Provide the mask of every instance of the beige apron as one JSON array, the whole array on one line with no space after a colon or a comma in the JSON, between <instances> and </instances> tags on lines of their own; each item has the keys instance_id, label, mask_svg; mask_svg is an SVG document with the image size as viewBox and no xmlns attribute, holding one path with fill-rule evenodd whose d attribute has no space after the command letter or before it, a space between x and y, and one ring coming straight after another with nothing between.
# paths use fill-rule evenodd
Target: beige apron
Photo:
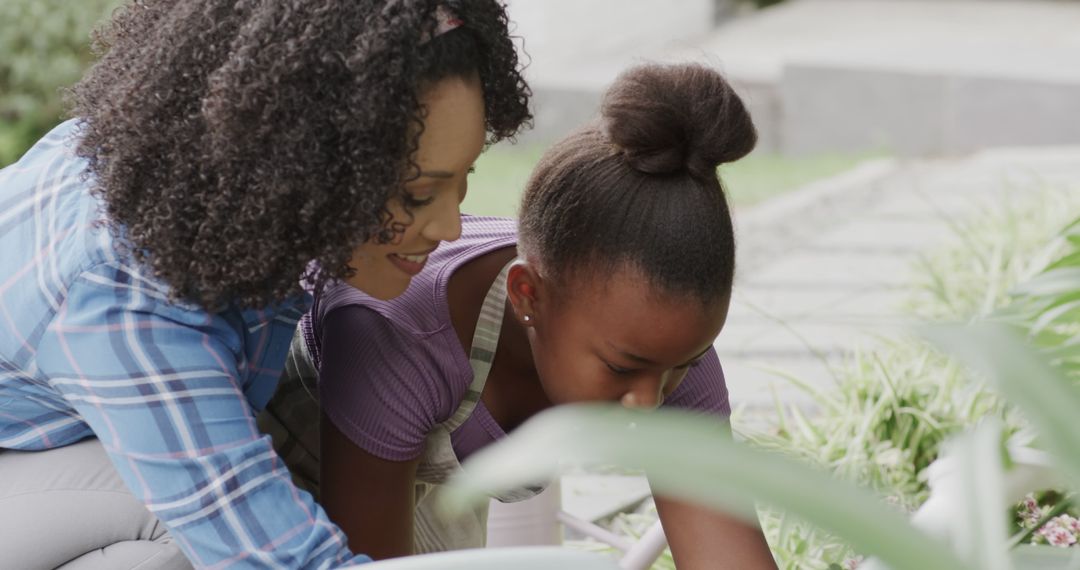
<instances>
[{"instance_id":1,"label":"beige apron","mask_svg":"<svg viewBox=\"0 0 1080 570\"><path fill-rule=\"evenodd\" d=\"M506 279L509 263L499 275L489 290L479 315L470 352L473 379L461 404L449 419L435 427L427 436L417 471L415 493L414 550L417 554L469 548L483 547L486 539L487 506L478 507L474 512L450 520L436 512L435 507L443 482L462 469L452 446L450 435L472 414L485 386L498 343L506 301ZM297 485L318 497L319 465L319 412L316 387L317 374L300 331L294 337L282 379L272 400L258 418L259 429L272 436L275 449L288 466ZM543 491L543 485L513 490L493 497L502 502L515 502L530 498Z\"/></svg>"}]
</instances>

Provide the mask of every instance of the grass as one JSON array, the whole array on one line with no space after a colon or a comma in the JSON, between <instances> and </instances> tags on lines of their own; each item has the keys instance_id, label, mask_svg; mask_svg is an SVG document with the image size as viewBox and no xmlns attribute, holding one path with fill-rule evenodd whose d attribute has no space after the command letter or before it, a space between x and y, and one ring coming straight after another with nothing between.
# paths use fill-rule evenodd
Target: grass
<instances>
[{"instance_id":1,"label":"grass","mask_svg":"<svg viewBox=\"0 0 1080 570\"><path fill-rule=\"evenodd\" d=\"M832 154L794 158L762 154L752 156L719 168L731 203L737 207L749 206L817 180L836 175L853 167L864 160L881 155L863 153L859 154ZM507 217L515 217L519 198L533 168L543 153L545 147L534 144L498 145L483 153L476 165L476 173L470 177L468 195L463 205L463 211L473 214Z\"/></svg>"}]
</instances>

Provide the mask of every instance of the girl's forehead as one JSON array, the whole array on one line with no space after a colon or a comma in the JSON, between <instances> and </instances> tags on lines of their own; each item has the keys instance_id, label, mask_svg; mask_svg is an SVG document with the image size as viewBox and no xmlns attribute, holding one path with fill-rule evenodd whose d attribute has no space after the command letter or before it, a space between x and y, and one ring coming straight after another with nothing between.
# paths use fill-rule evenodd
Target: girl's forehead
<instances>
[{"instance_id":1,"label":"girl's forehead","mask_svg":"<svg viewBox=\"0 0 1080 570\"><path fill-rule=\"evenodd\" d=\"M599 337L625 351L631 351L640 356L650 356L645 353L662 354L677 360L682 352L695 352L686 356L691 358L718 335L726 320L728 303L726 299L708 306L692 295L660 295L637 271L615 272L607 278L599 277L578 279L573 289L562 293L558 318L569 320L566 332Z\"/></svg>"}]
</instances>

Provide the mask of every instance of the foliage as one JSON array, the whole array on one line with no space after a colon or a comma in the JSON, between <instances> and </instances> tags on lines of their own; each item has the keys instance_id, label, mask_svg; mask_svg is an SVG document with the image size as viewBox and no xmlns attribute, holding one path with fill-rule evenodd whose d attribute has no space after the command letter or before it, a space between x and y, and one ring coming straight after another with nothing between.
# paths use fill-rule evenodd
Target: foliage
<instances>
[{"instance_id":1,"label":"foliage","mask_svg":"<svg viewBox=\"0 0 1080 570\"><path fill-rule=\"evenodd\" d=\"M906 311L923 321L952 321L963 322L988 316L996 310L1016 300L1012 290L1017 285L1028 281L1055 259L1063 256L1066 243L1060 232L1080 210L1080 195L1075 187L1036 187L1017 187L998 202L983 205L982 209L965 221L952 223L953 235L943 247L921 255L913 268L914 283L910 297L902 306Z\"/></svg>"},{"instance_id":2,"label":"foliage","mask_svg":"<svg viewBox=\"0 0 1080 570\"><path fill-rule=\"evenodd\" d=\"M485 500L491 493L551 476L563 460L579 464L612 463L645 469L655 492L717 508L748 518L756 516L751 501L758 500L842 537L859 552L877 557L866 566L902 570L985 568L1003 570L1040 567L1023 548L1012 557L1001 556L1006 550L1003 490L1009 473L1000 427L991 421L949 443L947 454L958 468L941 514L946 518L950 548L942 541L917 529L861 486L851 484L786 456L748 447L733 440L716 420L670 409L644 413L604 404L554 407L525 423L512 437L473 456L447 498L451 507L461 508L471 502ZM935 344L962 358L1026 416L1067 480L1080 489L1080 432L1072 428L1076 409L1080 409L1080 390L1009 327L988 323L967 327L938 327L925 332ZM1052 568L1065 568L1069 557L1050 553Z\"/></svg>"},{"instance_id":3,"label":"foliage","mask_svg":"<svg viewBox=\"0 0 1080 570\"><path fill-rule=\"evenodd\" d=\"M906 340L888 341L879 349L856 353L850 366L841 377L840 389L826 393L813 391L814 401L824 407L821 414L810 421L793 405L780 414L780 425L776 433L750 436L757 446L802 457L848 480L877 489L899 508L910 512L925 500L928 489L918 475L937 458L942 442L987 417L998 417L1010 426L1009 434L1019 428L1020 422L1009 414L999 398L980 386L972 384L962 368L920 341Z\"/></svg>"},{"instance_id":4,"label":"foliage","mask_svg":"<svg viewBox=\"0 0 1080 570\"><path fill-rule=\"evenodd\" d=\"M875 488L900 508L911 512L924 502L928 493L923 470L938 457L942 442L989 416L1002 420L1006 435L1015 434L1025 422L988 387L972 380L966 371L917 338L884 339L876 349L856 352L847 366L837 371L837 387L827 393L812 390L791 376L790 380L807 391L821 412L808 421L797 408L780 408L777 432L748 434L756 445L804 458L852 481ZM964 321L1010 316L1009 320L1026 329L1049 308L1067 304L1049 297L1033 300L1027 292L1044 278L1034 276L1045 267L1062 268L1076 258L1060 231L1080 209L1080 198L1074 188L1024 188L967 220L953 224L954 238L942 248L923 255L916 264L914 289L903 308L919 320ZM766 511L761 520L782 568L823 568L849 560L853 553L839 540L790 517ZM1067 310L1053 324L1055 331L1068 331ZM1043 342L1053 342L1053 335L1043 334ZM1038 291L1056 291L1055 287L1039 287ZM1073 282L1072 292L1080 291L1080 283Z\"/></svg>"},{"instance_id":5,"label":"foliage","mask_svg":"<svg viewBox=\"0 0 1080 570\"><path fill-rule=\"evenodd\" d=\"M0 167L15 161L29 146L60 121L64 114L61 90L76 83L93 58L89 48L91 30L119 4L121 0L4 0L0 5L0 53L5 54L0 60Z\"/></svg>"},{"instance_id":6,"label":"foliage","mask_svg":"<svg viewBox=\"0 0 1080 570\"><path fill-rule=\"evenodd\" d=\"M1012 303L1004 310L998 313L998 317L1007 322L1013 323L1028 332L1030 338L1056 366L1061 367L1069 377L1080 382L1080 218L1076 218L1063 233L1064 253L1035 278L1025 283L1015 291Z\"/></svg>"},{"instance_id":7,"label":"foliage","mask_svg":"<svg viewBox=\"0 0 1080 570\"><path fill-rule=\"evenodd\" d=\"M1025 422L988 387L971 379L964 369L917 338L882 339L874 350L857 350L846 365L837 371L837 387L827 392L818 391L791 375L786 378L807 392L819 411L808 419L797 407L778 405L776 432L747 434L754 445L797 457L849 480L876 489L898 510L909 513L923 504L929 494L923 470L938 457L944 441L990 417L999 419L1006 437L1017 433ZM1072 224L1063 236L1058 232L1080 209L1080 198L1074 188L1023 188L963 223L953 223L954 238L942 248L923 255L915 265L915 284L904 308L921 320L967 321L992 317L1009 320L1028 330L1048 308L1065 307L1049 324L1060 336L1041 335L1042 342L1061 345L1061 334L1076 334L1069 324L1071 293L1080 290L1080 283L1056 280L1065 273L1054 273L1044 287L1037 275L1042 268L1064 269L1077 260L1080 224ZM760 518L780 568L816 570L854 567L860 557L843 541L791 515L771 509L761 509ZM1020 504L1011 529L1018 542L1046 543L1037 529L1022 526L1023 504ZM1060 492L1040 493L1039 509L1062 516L1076 516L1077 510L1064 510ZM618 515L611 525L633 537L633 530L656 519L645 515ZM665 553L653 570L670 568L670 553ZM1031 298L1031 291L1046 291L1046 296ZM1061 289L1064 299L1055 299L1052 292ZM1010 312L995 312L1008 305Z\"/></svg>"},{"instance_id":8,"label":"foliage","mask_svg":"<svg viewBox=\"0 0 1080 570\"><path fill-rule=\"evenodd\" d=\"M611 463L643 469L657 493L718 508L746 517L755 517L754 499L797 513L807 521L847 537L864 552L876 554L895 568L946 569L959 570L968 568L941 543L912 528L901 514L882 503L875 494L780 454L758 450L732 440L722 421L675 410L644 412L622 409L616 405L563 405L539 415L517 429L515 435L476 454L465 468L468 475L457 479L456 493L449 496L459 506L488 496L492 491L552 475L561 460L582 464Z\"/></svg>"}]
</instances>

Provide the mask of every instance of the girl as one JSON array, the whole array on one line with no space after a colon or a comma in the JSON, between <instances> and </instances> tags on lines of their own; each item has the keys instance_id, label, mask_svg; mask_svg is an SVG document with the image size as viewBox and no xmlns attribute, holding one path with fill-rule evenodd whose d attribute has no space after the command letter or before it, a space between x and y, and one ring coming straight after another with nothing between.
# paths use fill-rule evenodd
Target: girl
<instances>
[{"instance_id":1,"label":"girl","mask_svg":"<svg viewBox=\"0 0 1080 570\"><path fill-rule=\"evenodd\" d=\"M267 0L137 0L120 10L100 38L109 50L73 92L75 120L62 124L0 175L0 447L0 568L324 568L368 559L349 552L344 536L307 494L299 491L253 420L275 389L298 318L309 305L300 281L317 291L330 281L384 300L403 292L438 243L457 239L467 173L485 143L511 135L529 118L527 99L503 9L496 1L354 0L271 1Z\"/></svg>"},{"instance_id":2,"label":"girl","mask_svg":"<svg viewBox=\"0 0 1080 570\"><path fill-rule=\"evenodd\" d=\"M266 413L278 415L277 443L303 484L319 491L328 515L346 531L350 544L378 558L483 544L484 513L469 521L443 521L429 509L432 491L472 453L501 437L544 408L570 402L611 401L634 407L675 406L721 417L730 413L722 371L712 344L724 325L731 293L735 255L732 225L716 166L745 156L757 142L754 127L741 101L718 73L697 65L643 66L621 76L605 96L601 120L557 143L540 161L525 191L517 226L510 220L465 217L462 240L440 246L403 296L386 302L344 287L328 288L301 322L302 341L293 349L291 373ZM657 506L677 563L682 569L775 567L759 528L689 505L658 496ZM322 410L321 466L315 434L289 428L315 423L305 415L319 413L306 395L317 390ZM499 499L518 500L536 492L525 489Z\"/></svg>"}]
</instances>

